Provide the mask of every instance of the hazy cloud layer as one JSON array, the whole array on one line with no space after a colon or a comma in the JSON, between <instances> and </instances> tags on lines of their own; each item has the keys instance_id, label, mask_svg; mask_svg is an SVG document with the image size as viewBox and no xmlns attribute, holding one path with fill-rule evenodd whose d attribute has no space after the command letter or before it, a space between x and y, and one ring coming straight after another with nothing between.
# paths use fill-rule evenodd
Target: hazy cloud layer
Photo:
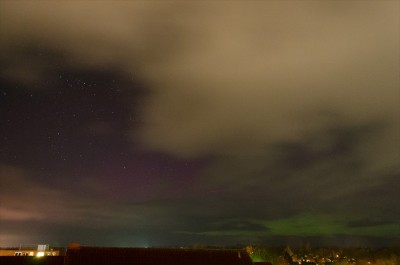
<instances>
[{"instance_id":1,"label":"hazy cloud layer","mask_svg":"<svg viewBox=\"0 0 400 265\"><path fill-rule=\"evenodd\" d=\"M194 156L212 152L254 151L260 143L276 140L297 139L307 132L325 127L330 118L325 112L334 112L351 122L364 122L373 119L387 120L392 123L397 119L398 71L398 14L396 1L338 2L319 3L304 1L233 3L204 2L187 4L174 2L164 4L153 2L82 3L10 2L2 3L2 55L5 61L25 45L34 44L63 52L76 66L100 68L112 67L143 79L153 92L142 112L146 123L140 133L145 143L157 149L180 155ZM13 76L38 74L37 78L46 73L48 65L27 60L17 65L7 65L3 74Z\"/></svg>"},{"instance_id":2,"label":"hazy cloud layer","mask_svg":"<svg viewBox=\"0 0 400 265\"><path fill-rule=\"evenodd\" d=\"M176 155L194 157L211 153L259 153L259 146L275 141L298 140L308 134L328 129L332 122L332 115L338 115L348 123L356 124L379 120L390 123L389 136L379 139L379 147L372 142L368 147L377 153L392 157L397 152L391 143L396 134L391 132L398 130L398 18L396 1L343 3L339 2L319 3L303 1L282 3L272 1L265 3L221 3L209 2L186 4L180 2L167 4L136 2L102 3L96 6L89 3L2 2L2 57L6 65L3 75L13 77L28 75L41 80L49 78L49 70L54 66L35 62L38 58L19 60L18 65L7 64L9 57L16 56L33 43L44 52L48 49L62 52L75 67L114 68L141 79L153 92L141 110L144 127L132 133L140 136L143 143L155 149Z\"/></svg>"},{"instance_id":3,"label":"hazy cloud layer","mask_svg":"<svg viewBox=\"0 0 400 265\"><path fill-rule=\"evenodd\" d=\"M248 152L253 154L259 152L259 145L274 141L297 140L312 132L330 128L332 121L331 113L338 115L350 123L364 123L373 119L389 121L393 125L397 118L398 71L398 26L396 12L392 10L394 2L386 2L382 5L373 2L345 4L336 3L290 2L280 3L274 2L245 4L237 2L225 6L213 5L213 13L204 16L201 23L196 22L196 17L186 22L192 27L191 38L201 38L173 58L155 66L147 74L155 91L144 112L148 125L142 132L144 140L155 148L184 156L195 156L209 153L230 154ZM334 12L335 8L347 11L340 16Z\"/></svg>"}]
</instances>

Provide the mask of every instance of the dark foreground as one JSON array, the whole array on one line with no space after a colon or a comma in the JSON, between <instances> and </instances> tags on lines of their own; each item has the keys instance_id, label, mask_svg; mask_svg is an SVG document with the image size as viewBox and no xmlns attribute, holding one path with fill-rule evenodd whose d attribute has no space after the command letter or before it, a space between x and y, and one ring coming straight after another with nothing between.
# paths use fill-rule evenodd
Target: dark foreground
<instances>
[{"instance_id":1,"label":"dark foreground","mask_svg":"<svg viewBox=\"0 0 400 265\"><path fill-rule=\"evenodd\" d=\"M30 257L28 256L0 256L0 265L300 265L377 265L400 265L400 248L385 248L374 250L366 248L352 248L348 249L330 248L318 248L292 249L289 247L282 248L252 247L250 246L243 249L194 249L178 248L174 249L170 248L121 248L89 247L73 246L67 248L65 255L61 256Z\"/></svg>"},{"instance_id":2,"label":"dark foreground","mask_svg":"<svg viewBox=\"0 0 400 265\"><path fill-rule=\"evenodd\" d=\"M64 263L65 256L55 256L45 257L37 258L39 257L21 256L0 256L0 264L3 265L63 265Z\"/></svg>"},{"instance_id":3,"label":"dark foreground","mask_svg":"<svg viewBox=\"0 0 400 265\"><path fill-rule=\"evenodd\" d=\"M161 249L121 248L105 248L83 247L68 249L65 256L51 257L0 257L0 264L5 265L29 265L33 264L40 265L253 265L251 258L245 250L222 250L166 249Z\"/></svg>"}]
</instances>

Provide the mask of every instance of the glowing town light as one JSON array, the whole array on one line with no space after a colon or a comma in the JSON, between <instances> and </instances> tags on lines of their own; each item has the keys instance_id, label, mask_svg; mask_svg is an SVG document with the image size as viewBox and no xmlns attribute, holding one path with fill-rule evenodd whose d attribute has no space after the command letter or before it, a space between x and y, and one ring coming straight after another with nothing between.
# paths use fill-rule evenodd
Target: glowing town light
<instances>
[{"instance_id":1,"label":"glowing town light","mask_svg":"<svg viewBox=\"0 0 400 265\"><path fill-rule=\"evenodd\" d=\"M43 257L45 253L43 252L37 252L37 255L35 256L39 257Z\"/></svg>"}]
</instances>

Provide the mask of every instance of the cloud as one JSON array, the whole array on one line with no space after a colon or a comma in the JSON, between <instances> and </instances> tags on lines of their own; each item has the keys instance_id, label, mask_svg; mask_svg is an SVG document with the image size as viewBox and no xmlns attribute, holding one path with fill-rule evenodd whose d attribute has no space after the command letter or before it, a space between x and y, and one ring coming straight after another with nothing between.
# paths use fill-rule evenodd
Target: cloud
<instances>
[{"instance_id":1,"label":"cloud","mask_svg":"<svg viewBox=\"0 0 400 265\"><path fill-rule=\"evenodd\" d=\"M339 4L303 2L245 4L237 2L221 10L216 6L213 14L205 17L200 26L194 18L186 22L193 27L192 36L200 33L202 38L175 57L154 67L147 73L149 82L155 91L145 108L144 113L147 124L140 133L143 141L153 148L180 156L195 157L210 153L215 154L258 153L260 144L277 141L296 140L311 132L329 127L331 122L329 112L334 111L352 123L364 122L373 119L388 119L392 124L396 118L397 102L393 97L397 94L398 81L396 72L397 66L397 14L391 10L390 4L378 5L372 2L341 6L348 11L340 17L334 12L329 11L329 6Z\"/></svg>"},{"instance_id":2,"label":"cloud","mask_svg":"<svg viewBox=\"0 0 400 265\"><path fill-rule=\"evenodd\" d=\"M235 221L233 227L231 226L232 222L226 222L223 226L216 228L208 227L208 230L198 231L180 231L176 233L196 235L202 235L212 237L223 236L232 237L241 237L249 239L260 238L264 238L277 236L286 237L296 236L301 237L331 237L347 235L348 236L355 235L367 237L396 238L400 235L400 231L396 222L384 223L378 223L356 220L350 222L355 218L348 216L343 216L339 217L334 215L324 214L300 214L292 216L278 219L243 221Z\"/></svg>"},{"instance_id":3,"label":"cloud","mask_svg":"<svg viewBox=\"0 0 400 265\"><path fill-rule=\"evenodd\" d=\"M335 218L343 216L349 220L370 220L379 216L384 220L396 220L399 214L393 203L399 199L397 193L391 187L397 187L399 172L397 166L376 169L374 161L362 152L363 146L371 140L382 137L385 130L383 125L373 123L360 126L340 123L327 131L323 131L308 135L299 141L283 142L264 146L265 152L255 155L239 156L235 155L219 157L213 161L204 173L200 184L201 190L211 192L194 194L199 200L195 202L197 206L193 216L199 215L208 217L200 224L209 224L217 220L239 220L243 222L262 220L276 220L292 218L303 213L313 212ZM191 227L201 227L200 231L196 230L191 232L202 234L206 231L210 231L215 235L220 228L204 225L194 225ZM249 235L267 236L266 232L261 229L255 232L247 230ZM350 235L359 231L355 229L346 231ZM230 229L228 233L235 235L235 229ZM315 224L320 223L324 220L316 219ZM244 229L236 229L243 234ZM287 223L281 223L283 228ZM303 230L305 237L307 231ZM376 231L380 231L376 225Z\"/></svg>"},{"instance_id":4,"label":"cloud","mask_svg":"<svg viewBox=\"0 0 400 265\"><path fill-rule=\"evenodd\" d=\"M0 190L1 212L1 222L17 221L38 220L48 223L78 224L91 219L99 220L104 219L106 223L111 211L104 211L104 205L96 201L96 187L92 190L85 186L84 195L74 189L77 187L65 184L61 187L52 187L51 180L47 182L35 177L36 172L26 170L4 164L0 166L1 185Z\"/></svg>"},{"instance_id":5,"label":"cloud","mask_svg":"<svg viewBox=\"0 0 400 265\"><path fill-rule=\"evenodd\" d=\"M100 179L88 179L65 181L61 186L53 187L52 180L44 181L36 177L37 172L27 170L12 166L1 164L0 169L0 225L8 233L0 236L0 244L16 244L28 240L51 242L57 241L67 245L71 241L81 240L83 243L92 240L106 244L112 244L103 238L115 240L114 235L118 233L121 239L127 237L126 230L130 230L128 235L137 236L141 234L153 235L158 233L162 236L169 233L161 230L180 224L175 218L179 218L182 209L179 204L170 204L158 201L142 203L132 202L128 200L122 201L117 201L107 194L110 188ZM131 245L144 245L127 239ZM103 237L97 235L101 230ZM122 243L115 242L114 246ZM161 222L163 229L159 229Z\"/></svg>"},{"instance_id":6,"label":"cloud","mask_svg":"<svg viewBox=\"0 0 400 265\"><path fill-rule=\"evenodd\" d=\"M372 224L365 226L354 226L347 223L343 217L342 218L326 215L299 215L294 217L278 220L271 220L266 222L266 226L271 229L271 234L282 235L300 236L305 234L311 236L323 236L346 235L353 235L370 236L387 237L387 236L395 238L399 236L398 223L392 223L381 225Z\"/></svg>"},{"instance_id":7,"label":"cloud","mask_svg":"<svg viewBox=\"0 0 400 265\"><path fill-rule=\"evenodd\" d=\"M0 207L1 217L2 220L19 221L39 220L43 220L46 218L43 214L35 212L34 209L30 211L24 210L15 209L11 209L6 207Z\"/></svg>"},{"instance_id":8,"label":"cloud","mask_svg":"<svg viewBox=\"0 0 400 265\"><path fill-rule=\"evenodd\" d=\"M33 220L45 220L51 222L56 221L70 221L74 219L74 214L71 207L72 205L68 203L68 194L58 189L52 188L41 180L35 181L32 177L33 174L25 170L15 167L2 164L0 167L1 185L0 189L1 209L1 221L22 221L30 219Z\"/></svg>"},{"instance_id":9,"label":"cloud","mask_svg":"<svg viewBox=\"0 0 400 265\"><path fill-rule=\"evenodd\" d=\"M50 67L45 60L46 55L24 60L20 52L35 47L59 51L71 65L96 69L112 68L142 80L150 89L151 93L139 111L144 122L142 128L134 128L133 137L152 149L183 157L196 157L208 154L258 152L260 143L299 139L305 134L329 126L330 118L324 111L335 111L350 122L361 123L374 119L382 119L394 124L397 120L398 70L398 5L395 1L342 3L338 2L321 3L304 1L236 3L212 2L193 3L171 2L167 3L151 2L87 3L75 2L39 3L2 1L1 30L5 34L0 46L7 76L31 75L43 80ZM7 60L10 55L20 59ZM6 63L20 61L19 65Z\"/></svg>"}]
</instances>

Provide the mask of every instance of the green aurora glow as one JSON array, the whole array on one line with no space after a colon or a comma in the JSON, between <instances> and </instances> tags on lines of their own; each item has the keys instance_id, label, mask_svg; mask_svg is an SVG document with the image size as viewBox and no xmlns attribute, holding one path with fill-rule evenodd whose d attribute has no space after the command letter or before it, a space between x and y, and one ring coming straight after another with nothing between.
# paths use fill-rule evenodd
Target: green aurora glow
<instances>
[{"instance_id":1,"label":"green aurora glow","mask_svg":"<svg viewBox=\"0 0 400 265\"><path fill-rule=\"evenodd\" d=\"M243 237L241 238L250 237L281 236L291 236L308 237L319 236L330 237L340 235L353 235L379 237L400 237L400 222L394 223L369 225L353 227L349 224L352 222L344 217L338 217L327 215L302 214L290 218L286 218L264 221L257 220L252 222L258 223L264 226L266 230L260 230L258 231L242 229L222 230L214 230L194 233L187 231L180 231L176 233L185 234L193 234L207 236L226 236Z\"/></svg>"}]
</instances>

